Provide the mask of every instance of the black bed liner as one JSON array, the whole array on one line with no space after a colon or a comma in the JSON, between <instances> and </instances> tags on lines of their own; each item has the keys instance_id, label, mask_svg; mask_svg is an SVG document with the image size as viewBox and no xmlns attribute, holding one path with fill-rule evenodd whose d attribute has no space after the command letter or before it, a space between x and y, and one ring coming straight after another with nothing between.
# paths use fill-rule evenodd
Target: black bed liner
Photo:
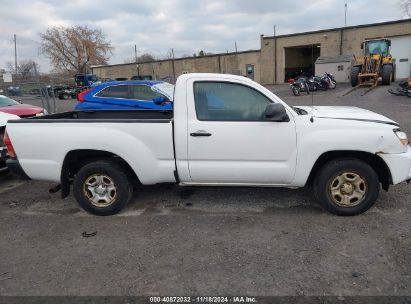
<instances>
[{"instance_id":1,"label":"black bed liner","mask_svg":"<svg viewBox=\"0 0 411 304\"><path fill-rule=\"evenodd\" d=\"M8 123L74 123L78 122L95 123L105 122L126 123L169 123L173 117L173 112L170 110L126 110L85 110L83 111L75 111L65 112L36 117L13 120L8 121Z\"/></svg>"}]
</instances>

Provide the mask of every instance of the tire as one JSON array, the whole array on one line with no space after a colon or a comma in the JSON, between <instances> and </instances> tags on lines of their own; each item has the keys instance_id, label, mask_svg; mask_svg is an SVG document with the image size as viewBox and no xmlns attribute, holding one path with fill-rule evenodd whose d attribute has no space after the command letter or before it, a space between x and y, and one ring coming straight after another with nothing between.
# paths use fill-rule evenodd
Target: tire
<instances>
[{"instance_id":1,"label":"tire","mask_svg":"<svg viewBox=\"0 0 411 304\"><path fill-rule=\"evenodd\" d=\"M299 88L298 88L294 86L293 85L292 90L293 94L296 96L300 96L300 92Z\"/></svg>"},{"instance_id":2,"label":"tire","mask_svg":"<svg viewBox=\"0 0 411 304\"><path fill-rule=\"evenodd\" d=\"M361 67L359 66L353 66L351 70L351 77L350 75L351 83L352 87L353 87L357 86L359 81L358 78L358 74L360 73Z\"/></svg>"},{"instance_id":3,"label":"tire","mask_svg":"<svg viewBox=\"0 0 411 304\"><path fill-rule=\"evenodd\" d=\"M391 82L395 82L396 78L396 65L393 65L392 77Z\"/></svg>"},{"instance_id":4,"label":"tire","mask_svg":"<svg viewBox=\"0 0 411 304\"><path fill-rule=\"evenodd\" d=\"M133 189L132 185L124 168L114 161L106 160L101 160L86 164L78 171L74 179L73 188L74 195L77 201L84 210L93 214L103 216L112 215L117 213L131 200Z\"/></svg>"},{"instance_id":5,"label":"tire","mask_svg":"<svg viewBox=\"0 0 411 304\"><path fill-rule=\"evenodd\" d=\"M382 70L382 84L385 85L390 85L392 77L393 68L392 65L390 65L386 64L388 65L383 65Z\"/></svg>"},{"instance_id":6,"label":"tire","mask_svg":"<svg viewBox=\"0 0 411 304\"><path fill-rule=\"evenodd\" d=\"M378 177L374 170L370 166L364 162L356 159L336 159L325 164L318 173L314 181L314 194L315 198L323 208L334 214L341 216L349 216L361 214L373 206L378 197L380 189L380 185Z\"/></svg>"},{"instance_id":7,"label":"tire","mask_svg":"<svg viewBox=\"0 0 411 304\"><path fill-rule=\"evenodd\" d=\"M64 95L63 93L63 99L65 100L69 99L69 95L65 93Z\"/></svg>"}]
</instances>

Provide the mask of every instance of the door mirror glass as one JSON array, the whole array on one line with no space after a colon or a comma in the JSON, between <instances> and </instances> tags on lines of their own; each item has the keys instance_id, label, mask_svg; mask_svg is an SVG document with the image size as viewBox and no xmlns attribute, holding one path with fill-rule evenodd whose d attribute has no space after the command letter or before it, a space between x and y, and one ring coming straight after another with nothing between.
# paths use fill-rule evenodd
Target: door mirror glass
<instances>
[{"instance_id":1,"label":"door mirror glass","mask_svg":"<svg viewBox=\"0 0 411 304\"><path fill-rule=\"evenodd\" d=\"M286 111L284 106L282 104L278 103L272 103L268 104L264 112L264 117L266 120L282 122L288 122L289 118Z\"/></svg>"}]
</instances>

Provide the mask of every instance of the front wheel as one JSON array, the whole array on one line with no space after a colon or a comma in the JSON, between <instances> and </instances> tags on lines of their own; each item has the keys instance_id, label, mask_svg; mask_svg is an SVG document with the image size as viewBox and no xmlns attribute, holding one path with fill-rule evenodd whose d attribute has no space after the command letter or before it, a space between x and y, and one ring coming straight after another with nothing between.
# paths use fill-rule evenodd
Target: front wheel
<instances>
[{"instance_id":1,"label":"front wheel","mask_svg":"<svg viewBox=\"0 0 411 304\"><path fill-rule=\"evenodd\" d=\"M325 209L334 214L344 216L348 216L360 214L371 208L377 199L379 194L380 186L378 177L374 170L366 163L362 161L354 159L338 159L326 163L320 170L314 181L314 195L316 199Z\"/></svg>"},{"instance_id":2,"label":"front wheel","mask_svg":"<svg viewBox=\"0 0 411 304\"><path fill-rule=\"evenodd\" d=\"M351 69L351 73L350 78L352 87L353 87L357 86L359 82L359 78L358 76L361 70L361 67L359 66L353 66Z\"/></svg>"},{"instance_id":3,"label":"front wheel","mask_svg":"<svg viewBox=\"0 0 411 304\"><path fill-rule=\"evenodd\" d=\"M132 185L125 170L118 163L107 160L102 160L89 163L82 167L75 176L73 185L74 195L76 199L83 209L93 214L100 215L110 215L118 213L130 200L132 196Z\"/></svg>"},{"instance_id":4,"label":"front wheel","mask_svg":"<svg viewBox=\"0 0 411 304\"><path fill-rule=\"evenodd\" d=\"M300 91L299 88L298 88L295 86L293 86L292 89L292 91L295 96L299 96L300 95Z\"/></svg>"}]
</instances>

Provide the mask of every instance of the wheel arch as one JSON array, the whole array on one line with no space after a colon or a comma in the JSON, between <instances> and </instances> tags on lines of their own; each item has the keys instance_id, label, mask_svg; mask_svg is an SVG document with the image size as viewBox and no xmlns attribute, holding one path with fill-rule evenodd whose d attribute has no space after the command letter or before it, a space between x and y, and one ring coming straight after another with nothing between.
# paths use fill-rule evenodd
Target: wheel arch
<instances>
[{"instance_id":1,"label":"wheel arch","mask_svg":"<svg viewBox=\"0 0 411 304\"><path fill-rule=\"evenodd\" d=\"M102 150L84 149L70 150L66 155L63 162L60 179L61 181L61 195L63 199L68 196L70 192L70 181L75 175L79 170L83 166L91 162L99 160L110 160L114 161L122 166L126 172L133 184L140 184L140 182L137 175L130 165L121 157L111 152L106 151Z\"/></svg>"},{"instance_id":2,"label":"wheel arch","mask_svg":"<svg viewBox=\"0 0 411 304\"><path fill-rule=\"evenodd\" d=\"M363 161L369 165L375 171L384 190L388 191L389 185L392 184L392 178L391 173L389 168L383 159L377 155L369 152L361 151L340 150L338 151L330 151L326 152L319 156L311 170L306 185L312 185L314 179L318 172L323 166L323 165L332 160L344 158L357 159Z\"/></svg>"}]
</instances>

